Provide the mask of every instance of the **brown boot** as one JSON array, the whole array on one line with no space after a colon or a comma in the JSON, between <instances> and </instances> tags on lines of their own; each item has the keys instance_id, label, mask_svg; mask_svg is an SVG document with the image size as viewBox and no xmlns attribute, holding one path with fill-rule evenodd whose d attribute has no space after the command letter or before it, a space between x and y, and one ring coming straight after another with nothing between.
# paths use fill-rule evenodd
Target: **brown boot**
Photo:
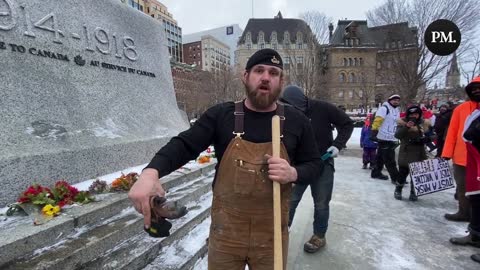
<instances>
[{"instance_id":1,"label":"brown boot","mask_svg":"<svg viewBox=\"0 0 480 270\"><path fill-rule=\"evenodd\" d=\"M326 245L326 241L325 237L318 236L314 234L309 241L304 244L304 251L308 252L309 253L314 253L318 251L318 250Z\"/></svg>"},{"instance_id":2,"label":"brown boot","mask_svg":"<svg viewBox=\"0 0 480 270\"><path fill-rule=\"evenodd\" d=\"M458 237L450 238L450 241L452 244L466 246L466 245L470 245L475 247L479 247L480 249L480 239L479 239L472 235L472 233L469 233L469 234L463 237Z\"/></svg>"}]
</instances>

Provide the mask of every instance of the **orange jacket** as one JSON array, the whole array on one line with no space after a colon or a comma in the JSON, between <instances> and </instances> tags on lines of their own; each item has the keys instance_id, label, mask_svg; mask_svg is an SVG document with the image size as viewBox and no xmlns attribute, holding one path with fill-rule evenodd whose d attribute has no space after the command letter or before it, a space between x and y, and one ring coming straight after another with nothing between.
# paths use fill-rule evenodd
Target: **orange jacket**
<instances>
[{"instance_id":1,"label":"orange jacket","mask_svg":"<svg viewBox=\"0 0 480 270\"><path fill-rule=\"evenodd\" d=\"M454 109L450 122L442 154L441 156L447 158L452 158L454 164L466 166L467 153L466 146L465 142L463 140L462 135L466 118L477 108L477 103L472 101L468 101L461 104Z\"/></svg>"}]
</instances>

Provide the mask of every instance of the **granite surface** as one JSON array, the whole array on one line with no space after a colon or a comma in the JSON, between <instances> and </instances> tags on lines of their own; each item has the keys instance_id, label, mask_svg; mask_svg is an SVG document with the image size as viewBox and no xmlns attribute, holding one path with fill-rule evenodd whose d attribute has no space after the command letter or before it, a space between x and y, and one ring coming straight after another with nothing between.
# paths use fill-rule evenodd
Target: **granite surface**
<instances>
[{"instance_id":1,"label":"granite surface","mask_svg":"<svg viewBox=\"0 0 480 270\"><path fill-rule=\"evenodd\" d=\"M0 207L15 200L21 191L33 182L50 185L61 178L73 183L132 166L148 162L154 154L170 137L187 128L188 124L177 107L163 27L160 22L116 0L0 0L0 150Z\"/></svg>"}]
</instances>

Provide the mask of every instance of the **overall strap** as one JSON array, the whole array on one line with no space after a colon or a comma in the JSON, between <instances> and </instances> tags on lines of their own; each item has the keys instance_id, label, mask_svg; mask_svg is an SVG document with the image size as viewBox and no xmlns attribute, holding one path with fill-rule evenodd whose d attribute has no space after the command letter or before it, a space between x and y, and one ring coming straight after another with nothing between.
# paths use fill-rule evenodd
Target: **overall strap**
<instances>
[{"instance_id":1,"label":"overall strap","mask_svg":"<svg viewBox=\"0 0 480 270\"><path fill-rule=\"evenodd\" d=\"M285 118L284 113L284 108L285 108L284 104L277 103L277 107L276 114L277 115L280 117L280 138L283 138L283 131Z\"/></svg>"},{"instance_id":2,"label":"overall strap","mask_svg":"<svg viewBox=\"0 0 480 270\"><path fill-rule=\"evenodd\" d=\"M238 137L241 137L241 135L244 135L244 116L245 114L243 108L243 101L237 101L239 102L235 102L235 109L234 113L235 121L235 125L233 133L234 134ZM280 118L280 127L281 139L283 136L283 130L285 118L284 113L284 105L282 104L277 103L277 108L276 113Z\"/></svg>"},{"instance_id":3,"label":"overall strap","mask_svg":"<svg viewBox=\"0 0 480 270\"><path fill-rule=\"evenodd\" d=\"M244 133L244 118L243 101L239 101L235 102L235 109L234 113L235 121L235 125L233 133L234 134L238 137L242 138L241 137Z\"/></svg>"}]
</instances>

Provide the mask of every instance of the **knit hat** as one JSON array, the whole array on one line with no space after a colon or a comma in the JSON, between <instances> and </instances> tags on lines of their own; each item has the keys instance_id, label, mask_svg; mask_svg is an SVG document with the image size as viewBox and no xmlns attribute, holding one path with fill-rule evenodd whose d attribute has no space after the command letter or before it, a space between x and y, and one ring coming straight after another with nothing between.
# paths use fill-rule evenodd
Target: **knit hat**
<instances>
[{"instance_id":1,"label":"knit hat","mask_svg":"<svg viewBox=\"0 0 480 270\"><path fill-rule=\"evenodd\" d=\"M293 85L288 85L283 91L281 96L280 101L291 105L305 113L307 109L308 105L308 99L304 94L303 89L297 86Z\"/></svg>"},{"instance_id":2,"label":"knit hat","mask_svg":"<svg viewBox=\"0 0 480 270\"><path fill-rule=\"evenodd\" d=\"M480 97L477 95L473 95L472 90L473 92L474 88L480 88L480 76L476 76L465 88L465 90L469 98L473 101L480 102Z\"/></svg>"},{"instance_id":3,"label":"knit hat","mask_svg":"<svg viewBox=\"0 0 480 270\"><path fill-rule=\"evenodd\" d=\"M278 52L272 49L261 49L253 54L249 59L247 62L245 69L248 71L254 66L260 64L274 66L279 68L283 70L283 62Z\"/></svg>"},{"instance_id":4,"label":"knit hat","mask_svg":"<svg viewBox=\"0 0 480 270\"><path fill-rule=\"evenodd\" d=\"M406 118L408 118L411 114L418 113L421 118L423 113L423 112L421 108L419 106L415 105L414 105L407 108L406 113Z\"/></svg>"},{"instance_id":5,"label":"knit hat","mask_svg":"<svg viewBox=\"0 0 480 270\"><path fill-rule=\"evenodd\" d=\"M388 101L395 99L400 99L400 96L398 94L395 94L391 95L388 99Z\"/></svg>"}]
</instances>

